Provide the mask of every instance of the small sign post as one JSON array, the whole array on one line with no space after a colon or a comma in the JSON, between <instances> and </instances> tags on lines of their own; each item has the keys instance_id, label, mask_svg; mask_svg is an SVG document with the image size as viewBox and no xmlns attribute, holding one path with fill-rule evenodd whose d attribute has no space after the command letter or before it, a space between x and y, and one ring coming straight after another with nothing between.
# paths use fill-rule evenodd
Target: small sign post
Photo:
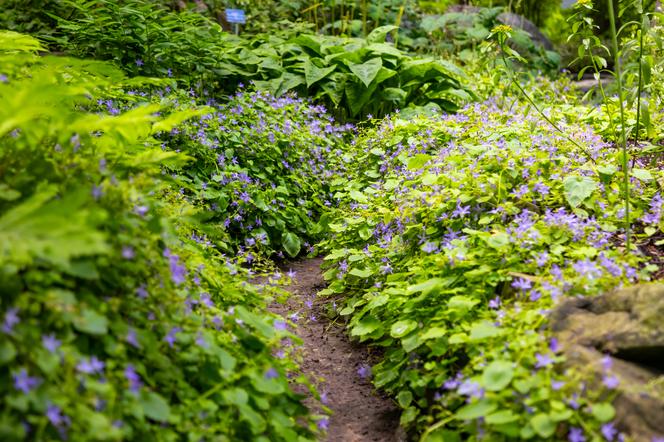
<instances>
[{"instance_id":1,"label":"small sign post","mask_svg":"<svg viewBox=\"0 0 664 442\"><path fill-rule=\"evenodd\" d=\"M227 22L233 24L235 35L239 34L239 24L245 24L246 20L245 11L241 9L225 9Z\"/></svg>"}]
</instances>

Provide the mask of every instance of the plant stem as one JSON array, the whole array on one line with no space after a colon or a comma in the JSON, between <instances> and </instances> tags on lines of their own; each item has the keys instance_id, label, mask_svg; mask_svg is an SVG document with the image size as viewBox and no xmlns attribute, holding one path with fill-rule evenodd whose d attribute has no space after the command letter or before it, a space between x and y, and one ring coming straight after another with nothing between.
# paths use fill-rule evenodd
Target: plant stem
<instances>
[{"instance_id":1,"label":"plant stem","mask_svg":"<svg viewBox=\"0 0 664 442\"><path fill-rule=\"evenodd\" d=\"M642 63L643 55L643 48L644 32L643 23L645 14L645 10L643 10L643 2L641 2L641 24L640 28L639 51L638 61L639 65L638 74L637 102L636 119L635 146L638 146L639 133L640 127L641 99L641 97L643 86L642 76L643 72L643 67Z\"/></svg>"},{"instance_id":2,"label":"plant stem","mask_svg":"<svg viewBox=\"0 0 664 442\"><path fill-rule=\"evenodd\" d=\"M588 158L595 164L595 161L592 156L585 147L582 146L568 135L554 122L547 116L540 109L520 84L511 71L508 65L505 57L503 48L501 46L501 54L503 62L510 75L511 82L516 85L520 92L539 114L544 119L556 130L564 136L569 141L585 153Z\"/></svg>"},{"instance_id":3,"label":"plant stem","mask_svg":"<svg viewBox=\"0 0 664 442\"><path fill-rule=\"evenodd\" d=\"M613 0L607 0L608 4L610 27L614 56L614 65L618 88L618 92L620 105L622 157L624 195L625 213L625 230L627 253L631 250L630 237L630 204L629 181L629 166L625 125L626 124L623 95L622 78L622 71L620 61L620 56L618 46L615 17Z\"/></svg>"}]
</instances>

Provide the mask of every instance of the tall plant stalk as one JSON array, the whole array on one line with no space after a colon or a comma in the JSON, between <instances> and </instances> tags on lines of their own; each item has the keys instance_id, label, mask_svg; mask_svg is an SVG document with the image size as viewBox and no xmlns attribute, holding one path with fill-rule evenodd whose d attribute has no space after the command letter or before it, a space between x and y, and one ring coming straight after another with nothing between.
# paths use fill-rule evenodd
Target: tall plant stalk
<instances>
[{"instance_id":1,"label":"tall plant stalk","mask_svg":"<svg viewBox=\"0 0 664 442\"><path fill-rule=\"evenodd\" d=\"M643 82L642 78L643 72L643 61L644 33L646 30L644 25L646 18L646 13L643 7L643 3L641 0L640 5L640 9L641 18L639 42L638 69L638 76L637 99L636 121L635 144L637 147L638 145L640 125L641 103L641 96L643 88Z\"/></svg>"},{"instance_id":2,"label":"tall plant stalk","mask_svg":"<svg viewBox=\"0 0 664 442\"><path fill-rule=\"evenodd\" d=\"M618 89L618 97L620 105L621 131L621 138L623 177L624 197L625 219L625 231L627 252L631 249L630 203L629 178L629 166L626 131L625 127L626 123L624 104L624 97L622 81L622 70L619 50L617 38L616 24L613 0L607 0L608 4L610 27L614 58L614 66Z\"/></svg>"}]
</instances>

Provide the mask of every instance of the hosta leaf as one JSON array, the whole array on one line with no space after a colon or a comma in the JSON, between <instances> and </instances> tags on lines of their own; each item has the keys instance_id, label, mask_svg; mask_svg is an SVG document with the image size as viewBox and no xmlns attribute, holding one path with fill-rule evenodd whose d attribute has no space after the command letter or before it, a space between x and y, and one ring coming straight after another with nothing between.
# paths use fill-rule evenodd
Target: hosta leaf
<instances>
[{"instance_id":1,"label":"hosta leaf","mask_svg":"<svg viewBox=\"0 0 664 442\"><path fill-rule=\"evenodd\" d=\"M375 78L382 66L382 62L381 58L374 58L372 59L360 64L353 63L349 64L349 68L362 83L367 87L368 87Z\"/></svg>"},{"instance_id":2,"label":"hosta leaf","mask_svg":"<svg viewBox=\"0 0 664 442\"><path fill-rule=\"evenodd\" d=\"M321 80L330 74L336 69L336 64L328 67L320 68L314 64L314 62L310 59L306 59L304 66L304 70L307 87L311 87L315 83Z\"/></svg>"},{"instance_id":3,"label":"hosta leaf","mask_svg":"<svg viewBox=\"0 0 664 442\"><path fill-rule=\"evenodd\" d=\"M497 408L497 405L493 402L487 399L482 399L477 402L466 405L460 408L455 415L456 419L463 420L470 420L475 419L489 415L492 412Z\"/></svg>"}]
</instances>

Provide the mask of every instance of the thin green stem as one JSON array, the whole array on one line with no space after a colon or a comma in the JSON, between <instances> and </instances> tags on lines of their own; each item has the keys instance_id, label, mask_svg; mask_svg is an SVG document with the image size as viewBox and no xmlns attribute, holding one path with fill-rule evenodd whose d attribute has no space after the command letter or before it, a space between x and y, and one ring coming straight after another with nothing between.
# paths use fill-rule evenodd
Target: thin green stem
<instances>
[{"instance_id":1,"label":"thin green stem","mask_svg":"<svg viewBox=\"0 0 664 442\"><path fill-rule=\"evenodd\" d=\"M618 88L618 97L620 104L621 132L623 178L625 213L625 231L627 252L629 253L631 246L630 235L631 237L630 214L629 170L629 164L627 148L627 140L625 127L626 123L623 95L622 76L622 70L617 38L616 25L613 0L607 0L609 16L611 36L614 56L614 65Z\"/></svg>"},{"instance_id":2,"label":"thin green stem","mask_svg":"<svg viewBox=\"0 0 664 442\"><path fill-rule=\"evenodd\" d=\"M637 103L636 118L635 146L639 146L638 145L640 126L641 100L641 96L643 87L643 83L642 79L643 71L642 61L643 57L644 35L644 30L643 26L645 11L642 9L641 14L641 25L640 30L639 49L638 64L639 62L638 73ZM640 5L643 8L643 4Z\"/></svg>"},{"instance_id":3,"label":"thin green stem","mask_svg":"<svg viewBox=\"0 0 664 442\"><path fill-rule=\"evenodd\" d=\"M557 131L562 134L565 138L585 153L588 158L594 163L596 163L589 151L584 147L582 146L568 135L552 120L547 116L544 113L537 105L534 101L522 87L509 68L505 57L503 48L501 48L501 56L509 74L511 81L519 90L526 99L540 115L547 122Z\"/></svg>"}]
</instances>

